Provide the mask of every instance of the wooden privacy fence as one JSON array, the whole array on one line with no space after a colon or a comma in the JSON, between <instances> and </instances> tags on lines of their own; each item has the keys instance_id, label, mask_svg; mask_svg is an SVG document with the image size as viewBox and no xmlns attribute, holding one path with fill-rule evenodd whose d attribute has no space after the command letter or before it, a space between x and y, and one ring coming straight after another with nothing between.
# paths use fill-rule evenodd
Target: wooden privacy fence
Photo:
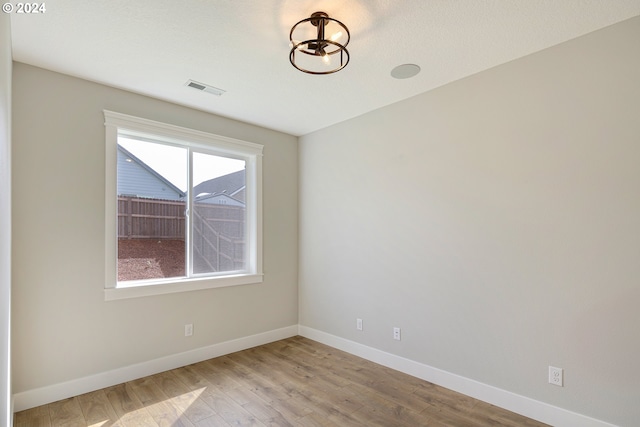
<instances>
[{"instance_id":1,"label":"wooden privacy fence","mask_svg":"<svg viewBox=\"0 0 640 427\"><path fill-rule=\"evenodd\" d=\"M153 238L158 239L185 239L185 201L177 201L130 197L118 197L118 238L139 239Z\"/></svg>"},{"instance_id":2,"label":"wooden privacy fence","mask_svg":"<svg viewBox=\"0 0 640 427\"><path fill-rule=\"evenodd\" d=\"M192 224L193 231L192 252L194 273L201 273L238 270L245 267L244 251L245 245L245 208L241 206L234 206L200 203L195 203L193 207ZM185 239L185 211L186 205L184 201L152 199L120 196L118 200L118 239Z\"/></svg>"},{"instance_id":3,"label":"wooden privacy fence","mask_svg":"<svg viewBox=\"0 0 640 427\"><path fill-rule=\"evenodd\" d=\"M244 207L201 204L195 204L192 217L193 227L193 239L192 243L193 253L193 273L204 273L220 271L233 271L245 268L244 251L244 223L245 211Z\"/></svg>"}]
</instances>

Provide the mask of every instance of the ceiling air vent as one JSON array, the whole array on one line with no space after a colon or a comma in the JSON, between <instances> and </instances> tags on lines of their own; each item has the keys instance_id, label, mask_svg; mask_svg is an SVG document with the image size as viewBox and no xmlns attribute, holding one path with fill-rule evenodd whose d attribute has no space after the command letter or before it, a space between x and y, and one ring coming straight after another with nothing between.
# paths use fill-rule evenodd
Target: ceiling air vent
<instances>
[{"instance_id":1,"label":"ceiling air vent","mask_svg":"<svg viewBox=\"0 0 640 427\"><path fill-rule=\"evenodd\" d=\"M188 80L185 84L186 86L202 91L218 96L220 96L225 93L225 90L220 89L209 85L191 80Z\"/></svg>"}]
</instances>

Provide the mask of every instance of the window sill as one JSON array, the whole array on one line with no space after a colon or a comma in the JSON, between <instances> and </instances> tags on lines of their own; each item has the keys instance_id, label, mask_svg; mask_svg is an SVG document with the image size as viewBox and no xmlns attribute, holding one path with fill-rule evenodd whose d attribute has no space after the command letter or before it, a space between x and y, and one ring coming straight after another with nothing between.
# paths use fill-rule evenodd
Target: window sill
<instances>
[{"instance_id":1,"label":"window sill","mask_svg":"<svg viewBox=\"0 0 640 427\"><path fill-rule=\"evenodd\" d=\"M178 281L162 282L153 282L137 283L130 285L121 284L115 288L108 288L104 289L104 293L105 301L117 300L175 293L202 290L223 287L242 285L262 283L263 279L263 274L242 274L240 275L228 276L213 278L183 279Z\"/></svg>"}]
</instances>

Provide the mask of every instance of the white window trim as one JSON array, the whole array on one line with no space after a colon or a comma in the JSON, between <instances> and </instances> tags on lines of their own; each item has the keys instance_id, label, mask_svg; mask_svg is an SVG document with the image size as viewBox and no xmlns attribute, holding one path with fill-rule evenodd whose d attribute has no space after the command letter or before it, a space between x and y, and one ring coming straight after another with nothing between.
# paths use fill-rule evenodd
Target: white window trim
<instances>
[{"instance_id":1,"label":"white window trim","mask_svg":"<svg viewBox=\"0 0 640 427\"><path fill-rule=\"evenodd\" d=\"M127 115L115 112L104 110L105 124L105 285L104 293L106 301L231 286L259 283L263 282L262 262L262 145ZM163 141L216 151L222 154L247 156L247 180L246 202L255 204L255 209L247 209L248 233L257 237L248 240L249 250L248 268L246 273L197 278L164 279L149 281L133 281L129 283L118 283L117 277L117 143L119 130L131 135L157 137Z\"/></svg>"}]
</instances>

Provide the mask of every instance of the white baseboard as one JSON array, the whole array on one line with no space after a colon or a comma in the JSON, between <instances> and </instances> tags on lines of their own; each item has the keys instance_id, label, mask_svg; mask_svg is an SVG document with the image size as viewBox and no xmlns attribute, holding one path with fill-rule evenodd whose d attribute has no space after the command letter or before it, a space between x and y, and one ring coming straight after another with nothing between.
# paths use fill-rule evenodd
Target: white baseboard
<instances>
[{"instance_id":1,"label":"white baseboard","mask_svg":"<svg viewBox=\"0 0 640 427\"><path fill-rule=\"evenodd\" d=\"M287 327L200 348L109 371L70 381L14 394L14 408L16 412L24 410L107 387L180 367L276 341L298 335L298 324Z\"/></svg>"},{"instance_id":2,"label":"white baseboard","mask_svg":"<svg viewBox=\"0 0 640 427\"><path fill-rule=\"evenodd\" d=\"M553 426L566 427L617 427L611 424L510 392L470 379L423 364L342 338L311 328L300 325L298 330L300 335L365 359L461 393L477 399Z\"/></svg>"},{"instance_id":3,"label":"white baseboard","mask_svg":"<svg viewBox=\"0 0 640 427\"><path fill-rule=\"evenodd\" d=\"M308 338L388 367L525 416L553 426L570 427L616 427L615 425L560 408L417 362L301 325L294 325L287 327L204 347L173 355L49 386L13 394L13 409L17 412L81 394L184 366L294 336L298 334Z\"/></svg>"}]
</instances>

